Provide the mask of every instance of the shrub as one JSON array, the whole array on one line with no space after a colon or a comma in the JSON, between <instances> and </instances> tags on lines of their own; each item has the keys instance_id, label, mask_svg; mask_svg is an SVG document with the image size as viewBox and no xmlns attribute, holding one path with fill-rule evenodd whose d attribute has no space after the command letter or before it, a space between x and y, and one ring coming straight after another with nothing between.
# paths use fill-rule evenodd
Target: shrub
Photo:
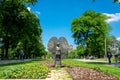
<instances>
[{"instance_id":1,"label":"shrub","mask_svg":"<svg viewBox=\"0 0 120 80\"><path fill-rule=\"evenodd\" d=\"M48 67L45 67L47 66L40 64L42 65L38 64L27 64L23 65L19 65L9 69L10 70L5 70L2 75L4 76L2 77L9 79L7 78L11 79L10 78L14 79L18 78L16 79L41 79L46 78L48 73L50 70L49 71Z\"/></svg>"},{"instance_id":2,"label":"shrub","mask_svg":"<svg viewBox=\"0 0 120 80\"><path fill-rule=\"evenodd\" d=\"M69 52L66 56L66 58L72 59L75 58L79 58L79 56L76 50L73 50Z\"/></svg>"}]
</instances>

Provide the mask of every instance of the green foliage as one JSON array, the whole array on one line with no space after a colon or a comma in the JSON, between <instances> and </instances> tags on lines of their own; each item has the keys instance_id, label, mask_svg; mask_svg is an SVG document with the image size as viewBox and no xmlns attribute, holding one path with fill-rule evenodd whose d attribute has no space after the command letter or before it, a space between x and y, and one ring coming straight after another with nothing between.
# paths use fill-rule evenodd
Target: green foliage
<instances>
[{"instance_id":1,"label":"green foliage","mask_svg":"<svg viewBox=\"0 0 120 80\"><path fill-rule=\"evenodd\" d=\"M7 78L12 79L41 79L46 78L48 73L50 70L45 66L41 64L32 63L34 64L30 64L20 65L16 66L4 71L2 75L4 77L2 78L6 78L9 79Z\"/></svg>"},{"instance_id":2,"label":"green foliage","mask_svg":"<svg viewBox=\"0 0 120 80\"><path fill-rule=\"evenodd\" d=\"M83 46L77 46L77 49L75 49L66 54L66 58L74 59L75 58L83 58L84 57L85 49Z\"/></svg>"},{"instance_id":3,"label":"green foliage","mask_svg":"<svg viewBox=\"0 0 120 80\"><path fill-rule=\"evenodd\" d=\"M117 41L117 47L120 48L120 41Z\"/></svg>"},{"instance_id":4,"label":"green foliage","mask_svg":"<svg viewBox=\"0 0 120 80\"><path fill-rule=\"evenodd\" d=\"M80 18L77 18L73 19L72 23L71 24L71 30L73 33L72 38L73 36L74 40L77 45L85 47L85 51L84 53L86 56L91 55L95 55L97 54L98 56L102 55L103 52L104 54L104 40L107 33L108 35L108 33L111 29L111 28L105 21L108 17L105 15L101 13L98 13L94 11L87 11L81 15Z\"/></svg>"},{"instance_id":5,"label":"green foliage","mask_svg":"<svg viewBox=\"0 0 120 80\"><path fill-rule=\"evenodd\" d=\"M70 52L66 54L66 58L71 58L71 59L75 58L79 58L79 56L77 52L77 50L74 50L70 51Z\"/></svg>"},{"instance_id":6,"label":"green foliage","mask_svg":"<svg viewBox=\"0 0 120 80\"><path fill-rule=\"evenodd\" d=\"M84 56L85 50L86 49L82 46L77 46L77 52L79 56Z\"/></svg>"},{"instance_id":7,"label":"green foliage","mask_svg":"<svg viewBox=\"0 0 120 80\"><path fill-rule=\"evenodd\" d=\"M114 54L115 54L117 50L114 48L117 48L117 45L118 41L117 41L115 36L111 35L108 35L106 38L106 45L107 49L110 48L113 55Z\"/></svg>"},{"instance_id":8,"label":"green foliage","mask_svg":"<svg viewBox=\"0 0 120 80\"><path fill-rule=\"evenodd\" d=\"M52 57L52 53L51 52L47 52L45 56L47 59L51 59Z\"/></svg>"},{"instance_id":9,"label":"green foliage","mask_svg":"<svg viewBox=\"0 0 120 80\"><path fill-rule=\"evenodd\" d=\"M27 4L31 5L29 4L33 4L38 1L36 0L5 0L0 3L0 34L1 32L0 37L4 38L3 39L3 43L6 45L2 46L6 49L4 51L6 52L5 55L6 58L8 58L8 52L9 48L11 52L9 54L14 54L18 56L20 56L16 54L19 54L19 50L23 50L25 53L26 58L31 57L31 55L35 56L39 56L39 57L45 54L45 50L44 46L42 42L41 36L42 30L40 24L40 22L38 18L33 12L28 10L26 6Z\"/></svg>"},{"instance_id":10,"label":"green foliage","mask_svg":"<svg viewBox=\"0 0 120 80\"><path fill-rule=\"evenodd\" d=\"M112 2L117 3L119 3L120 5L120 1L119 0L115 0Z\"/></svg>"},{"instance_id":11,"label":"green foliage","mask_svg":"<svg viewBox=\"0 0 120 80\"><path fill-rule=\"evenodd\" d=\"M120 3L120 1L118 0L113 0L114 3ZM92 0L94 2L97 0Z\"/></svg>"}]
</instances>

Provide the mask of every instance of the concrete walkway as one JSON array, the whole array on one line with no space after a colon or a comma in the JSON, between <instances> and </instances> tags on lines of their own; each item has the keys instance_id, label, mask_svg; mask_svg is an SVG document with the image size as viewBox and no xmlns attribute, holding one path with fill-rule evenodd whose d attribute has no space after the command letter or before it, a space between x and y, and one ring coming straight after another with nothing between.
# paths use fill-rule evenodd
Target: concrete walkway
<instances>
[{"instance_id":1,"label":"concrete walkway","mask_svg":"<svg viewBox=\"0 0 120 80\"><path fill-rule=\"evenodd\" d=\"M96 60L84 59L74 59L78 61L88 62L101 64L111 65L113 66L120 67L120 63L113 62L110 64L107 62L109 61L100 61Z\"/></svg>"},{"instance_id":2,"label":"concrete walkway","mask_svg":"<svg viewBox=\"0 0 120 80\"><path fill-rule=\"evenodd\" d=\"M72 80L72 79L71 75L67 72L65 68L61 68L57 70L58 69L55 69L51 70L51 71L48 76L49 77L44 80L48 80Z\"/></svg>"},{"instance_id":3,"label":"concrete walkway","mask_svg":"<svg viewBox=\"0 0 120 80\"><path fill-rule=\"evenodd\" d=\"M0 65L5 64L17 63L21 62L25 62L35 60L33 59L25 59L23 60L0 60Z\"/></svg>"}]
</instances>

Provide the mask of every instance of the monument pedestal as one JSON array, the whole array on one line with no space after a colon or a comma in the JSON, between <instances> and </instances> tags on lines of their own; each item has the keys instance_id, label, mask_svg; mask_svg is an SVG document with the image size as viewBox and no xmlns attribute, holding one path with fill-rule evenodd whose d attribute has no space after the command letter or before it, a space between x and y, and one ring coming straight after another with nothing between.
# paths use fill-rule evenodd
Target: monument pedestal
<instances>
[{"instance_id":1,"label":"monument pedestal","mask_svg":"<svg viewBox=\"0 0 120 80\"><path fill-rule=\"evenodd\" d=\"M55 64L55 66L61 67L61 55L56 55Z\"/></svg>"}]
</instances>

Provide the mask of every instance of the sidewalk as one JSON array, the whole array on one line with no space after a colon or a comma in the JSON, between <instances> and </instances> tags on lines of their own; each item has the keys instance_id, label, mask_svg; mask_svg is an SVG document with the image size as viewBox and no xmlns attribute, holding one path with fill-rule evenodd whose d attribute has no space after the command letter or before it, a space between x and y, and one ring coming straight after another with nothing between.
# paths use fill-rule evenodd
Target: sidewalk
<instances>
[{"instance_id":1,"label":"sidewalk","mask_svg":"<svg viewBox=\"0 0 120 80\"><path fill-rule=\"evenodd\" d=\"M57 70L56 69L52 69L50 73L48 75L49 77L43 80L72 80L72 76L67 72L65 68L61 68Z\"/></svg>"},{"instance_id":2,"label":"sidewalk","mask_svg":"<svg viewBox=\"0 0 120 80\"><path fill-rule=\"evenodd\" d=\"M5 64L17 63L21 62L25 62L35 60L33 59L25 59L23 60L0 60L0 65Z\"/></svg>"},{"instance_id":3,"label":"sidewalk","mask_svg":"<svg viewBox=\"0 0 120 80\"><path fill-rule=\"evenodd\" d=\"M112 65L113 66L120 67L120 63L113 62L110 64L108 64L108 61L100 61L96 60L84 59L74 59L78 61L88 62L101 64Z\"/></svg>"}]
</instances>

